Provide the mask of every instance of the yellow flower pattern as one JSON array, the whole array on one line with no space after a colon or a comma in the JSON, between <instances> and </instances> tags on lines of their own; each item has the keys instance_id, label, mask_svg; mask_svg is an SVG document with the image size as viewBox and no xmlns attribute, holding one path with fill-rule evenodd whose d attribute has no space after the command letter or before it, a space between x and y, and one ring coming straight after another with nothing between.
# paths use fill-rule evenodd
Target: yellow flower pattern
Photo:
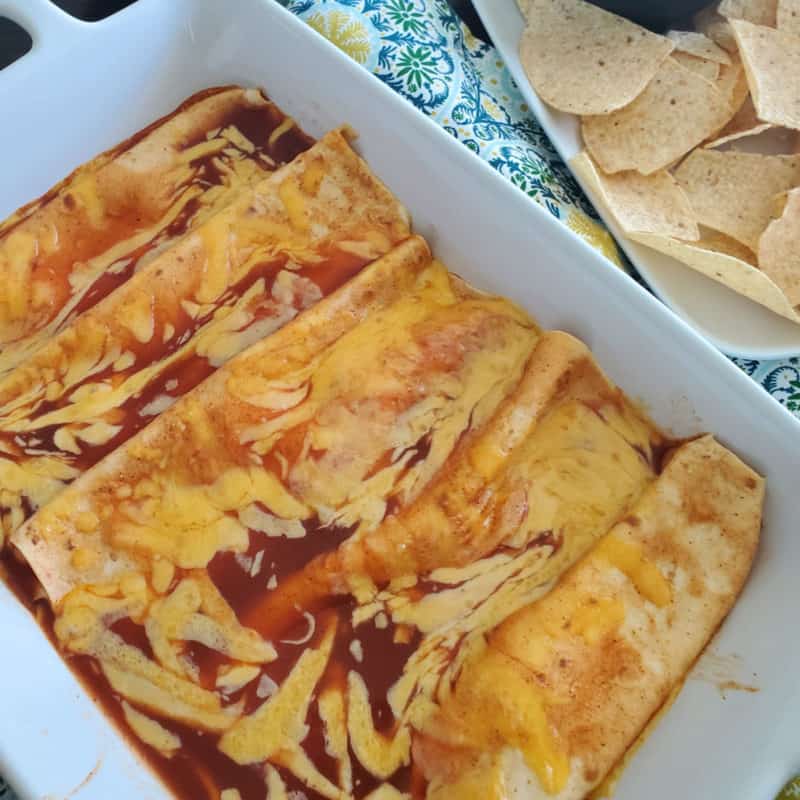
<instances>
[{"instance_id":1,"label":"yellow flower pattern","mask_svg":"<svg viewBox=\"0 0 800 800\"><path fill-rule=\"evenodd\" d=\"M365 64L371 52L370 40L365 26L342 11L331 11L326 15L315 13L306 20L309 25L357 62L361 64Z\"/></svg>"}]
</instances>

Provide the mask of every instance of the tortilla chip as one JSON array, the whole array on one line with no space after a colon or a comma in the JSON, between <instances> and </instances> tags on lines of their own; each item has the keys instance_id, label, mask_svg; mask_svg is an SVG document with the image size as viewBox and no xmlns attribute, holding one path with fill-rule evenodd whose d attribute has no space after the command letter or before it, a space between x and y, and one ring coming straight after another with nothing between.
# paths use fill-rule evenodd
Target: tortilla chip
<instances>
[{"instance_id":1,"label":"tortilla chip","mask_svg":"<svg viewBox=\"0 0 800 800\"><path fill-rule=\"evenodd\" d=\"M736 53L738 48L728 20L720 15L712 6L697 12L693 19L695 30L705 35L729 53Z\"/></svg>"},{"instance_id":2,"label":"tortilla chip","mask_svg":"<svg viewBox=\"0 0 800 800\"><path fill-rule=\"evenodd\" d=\"M767 152L773 154L779 154L792 155L800 153L800 131L781 127L773 126L771 129L758 137L759 148L752 150L758 152Z\"/></svg>"},{"instance_id":3,"label":"tortilla chip","mask_svg":"<svg viewBox=\"0 0 800 800\"><path fill-rule=\"evenodd\" d=\"M796 308L800 305L800 189L794 189L783 198L785 202L781 217L770 222L760 239L758 245L758 266L781 288L791 304Z\"/></svg>"},{"instance_id":4,"label":"tortilla chip","mask_svg":"<svg viewBox=\"0 0 800 800\"><path fill-rule=\"evenodd\" d=\"M532 86L545 102L557 109L576 114L606 114L627 105L643 91L674 46L669 40L582 0L531 0L528 9L528 23L520 44L520 58Z\"/></svg>"},{"instance_id":5,"label":"tortilla chip","mask_svg":"<svg viewBox=\"0 0 800 800\"><path fill-rule=\"evenodd\" d=\"M765 273L753 266L736 258L714 250L707 249L698 243L690 243L651 234L635 234L630 238L674 258L690 267L793 322L800 323L800 318L782 291Z\"/></svg>"},{"instance_id":6,"label":"tortilla chip","mask_svg":"<svg viewBox=\"0 0 800 800\"><path fill-rule=\"evenodd\" d=\"M777 28L782 31L796 36L800 36L800 0L779 0L777 14Z\"/></svg>"},{"instance_id":7,"label":"tortilla chip","mask_svg":"<svg viewBox=\"0 0 800 800\"><path fill-rule=\"evenodd\" d=\"M800 129L800 37L778 30L741 21L732 21L732 25L740 50L754 104L760 120L789 128Z\"/></svg>"},{"instance_id":8,"label":"tortilla chip","mask_svg":"<svg viewBox=\"0 0 800 800\"><path fill-rule=\"evenodd\" d=\"M719 14L730 20L744 20L753 24L774 27L776 24L777 0L722 0L718 7Z\"/></svg>"},{"instance_id":9,"label":"tortilla chip","mask_svg":"<svg viewBox=\"0 0 800 800\"><path fill-rule=\"evenodd\" d=\"M582 119L583 139L591 155L605 172L612 173L627 170L636 170L644 174L650 174L671 164L726 124L732 114L728 101L714 84L682 66L672 58L667 58L660 67L655 77L640 96L625 108L604 116L587 116Z\"/></svg>"},{"instance_id":10,"label":"tortilla chip","mask_svg":"<svg viewBox=\"0 0 800 800\"><path fill-rule=\"evenodd\" d=\"M694 243L698 246L706 250L710 250L727 255L731 256L754 266L758 265L755 252L746 246L731 237L719 232L701 225L700 227L700 238Z\"/></svg>"},{"instance_id":11,"label":"tortilla chip","mask_svg":"<svg viewBox=\"0 0 800 800\"><path fill-rule=\"evenodd\" d=\"M743 105L726 126L719 132L714 140L706 144L705 147L714 148L734 140L759 134L773 127L771 123L762 122L758 117L751 97L748 95Z\"/></svg>"},{"instance_id":12,"label":"tortilla chip","mask_svg":"<svg viewBox=\"0 0 800 800\"><path fill-rule=\"evenodd\" d=\"M744 67L737 56L730 65L721 65L719 78L716 83L717 88L727 99L733 116L741 108L749 93L749 87Z\"/></svg>"},{"instance_id":13,"label":"tortilla chip","mask_svg":"<svg viewBox=\"0 0 800 800\"><path fill-rule=\"evenodd\" d=\"M800 184L800 157L699 149L688 156L675 172L675 177L685 190L699 222L711 228L725 233L754 250L757 246L759 237L770 220L773 200L776 195Z\"/></svg>"},{"instance_id":14,"label":"tortilla chip","mask_svg":"<svg viewBox=\"0 0 800 800\"><path fill-rule=\"evenodd\" d=\"M720 64L714 61L694 56L684 52L675 51L671 56L682 66L712 82L716 82L720 74Z\"/></svg>"},{"instance_id":15,"label":"tortilla chip","mask_svg":"<svg viewBox=\"0 0 800 800\"><path fill-rule=\"evenodd\" d=\"M673 177L667 171L660 171L648 176L635 172L626 172L609 175L600 172L584 150L570 160L569 165L595 196L598 204L605 206L626 234L634 232L646 232L690 240L698 239L699 232L691 207L685 194Z\"/></svg>"},{"instance_id":16,"label":"tortilla chip","mask_svg":"<svg viewBox=\"0 0 800 800\"><path fill-rule=\"evenodd\" d=\"M773 198L772 211L772 219L775 220L781 217L784 212L790 195L790 191L782 192Z\"/></svg>"},{"instance_id":17,"label":"tortilla chip","mask_svg":"<svg viewBox=\"0 0 800 800\"><path fill-rule=\"evenodd\" d=\"M676 52L686 53L695 57L712 61L722 64L730 64L731 60L729 54L715 42L704 34L692 31L677 31L671 30L665 35L674 43Z\"/></svg>"},{"instance_id":18,"label":"tortilla chip","mask_svg":"<svg viewBox=\"0 0 800 800\"><path fill-rule=\"evenodd\" d=\"M731 65L719 65L719 75L714 84L726 99L728 106L728 114L720 118L720 125L708 138L715 139L739 111L749 95L749 89L744 68L737 54L732 56Z\"/></svg>"}]
</instances>

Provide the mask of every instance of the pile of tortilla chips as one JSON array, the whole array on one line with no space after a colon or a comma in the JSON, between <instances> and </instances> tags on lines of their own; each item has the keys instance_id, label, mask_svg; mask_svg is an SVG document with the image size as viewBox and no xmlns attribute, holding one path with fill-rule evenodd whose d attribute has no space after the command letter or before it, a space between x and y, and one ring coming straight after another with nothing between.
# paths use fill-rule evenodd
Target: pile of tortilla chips
<instances>
[{"instance_id":1,"label":"pile of tortilla chips","mask_svg":"<svg viewBox=\"0 0 800 800\"><path fill-rule=\"evenodd\" d=\"M535 90L546 103L559 110L579 115L585 150L571 160L571 166L600 207L612 216L628 238L668 255L791 320L800 324L800 0L720 0L696 15L693 30L657 34L582 0L517 0L528 23L520 44L521 61Z\"/></svg>"}]
</instances>

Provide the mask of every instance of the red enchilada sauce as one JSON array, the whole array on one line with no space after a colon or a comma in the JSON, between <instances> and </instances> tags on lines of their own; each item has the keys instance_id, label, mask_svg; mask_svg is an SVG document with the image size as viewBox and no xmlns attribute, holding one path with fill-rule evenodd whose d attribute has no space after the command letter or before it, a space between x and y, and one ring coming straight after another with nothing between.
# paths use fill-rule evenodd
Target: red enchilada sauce
<instances>
[{"instance_id":1,"label":"red enchilada sauce","mask_svg":"<svg viewBox=\"0 0 800 800\"><path fill-rule=\"evenodd\" d=\"M357 603L350 595L333 593L328 586L308 586L308 581L320 578L313 567L355 532L353 527L326 526L315 517L303 522L304 535L297 538L273 537L250 529L248 549L243 553L219 552L211 561L206 572L242 625L252 628L275 646L277 658L258 667L258 675L241 688L221 695L224 708L241 702L245 716L257 711L283 685L305 651L318 649L332 624L337 625L331 655L319 681L314 686L305 721L308 731L300 742L305 755L322 777L339 787L340 762L330 754L318 701L327 689L336 689L345 696L350 672L359 675L367 688L373 735L391 741L401 728L387 697L421 644L422 636L416 628L395 624L387 614L375 615L355 626L352 619ZM266 793L266 764L239 765L219 750L220 734L204 732L148 711L148 715L180 738L181 746L170 759L141 744L126 722L121 705L92 658L70 655L68 662L93 695L179 798L216 800L224 789L236 789L243 800L263 800ZM379 779L363 766L348 736L348 757L353 779L352 795L359 800L384 783L419 800L425 797L426 783L410 757L391 774ZM198 686L211 691L217 688L218 667L231 661L203 645L188 641L183 653L198 669ZM519 550L502 545L482 557L515 556L537 547L552 555L563 545L563 531L543 530ZM410 587L394 592L413 601L459 588L462 583L443 583L423 574ZM326 796L310 788L297 774L279 763L267 762L279 775L291 797L317 800ZM152 658L153 654L144 627L124 619L111 627L125 642ZM458 654L466 636L462 634L450 644L444 659L439 662L437 680L442 680L445 668ZM46 608L37 613L54 641L52 613ZM650 455L641 454L646 461L661 462L661 446L656 436ZM431 447L429 439L421 439L414 452L424 459ZM191 574L177 569L171 583L172 588ZM10 570L17 577L26 570L20 566ZM510 572L507 579L512 581L518 573ZM31 597L30 585L22 594Z\"/></svg>"},{"instance_id":2,"label":"red enchilada sauce","mask_svg":"<svg viewBox=\"0 0 800 800\"><path fill-rule=\"evenodd\" d=\"M53 401L42 399L28 418L33 422L49 413L68 406L70 397L84 384L104 382L114 387L144 367L166 360L208 324L219 309L232 305L259 281L265 281L265 288L248 308L253 318L239 331L244 336L249 329L274 317L276 329L282 325L277 315L296 314L358 273L371 259L330 248L319 263L292 271L296 287L288 304L274 302L271 292L276 278L289 259L283 255L257 265L249 271L248 275L223 295L208 312L194 319L179 308L168 323L176 329L174 334L166 343L162 334L165 323L159 319L159 308L154 309L155 333L146 345L132 340L127 348L136 356L131 366L123 370L114 370L113 364L104 371L90 375ZM80 453L64 451L55 442L60 425L47 425L25 432L0 432L1 458L21 464L50 454L81 473L87 470L138 432L162 410L187 393L215 371L217 364L190 347L183 356L156 372L136 394L128 397L114 410L103 415L104 421L120 427L107 441L96 442L80 441ZM37 509L30 497L21 493L22 517L15 520L17 527ZM0 517L10 518L12 507L0 498ZM72 481L66 478L64 486Z\"/></svg>"},{"instance_id":3,"label":"red enchilada sauce","mask_svg":"<svg viewBox=\"0 0 800 800\"><path fill-rule=\"evenodd\" d=\"M86 384L104 382L115 387L137 371L172 356L209 323L219 309L233 305L260 281L265 282L258 301L247 308L252 313L248 328L290 310L296 313L339 287L374 259L338 248L335 241L321 247L307 265L293 260L291 297L281 305L272 300L272 289L279 274L288 268L289 256L283 253L254 265L241 280L197 316L178 309L166 315L157 306L153 311L154 333L146 343L129 342L133 362L125 369L106 368L71 386L62 396L39 401L28 417L33 421L69 405L68 397ZM82 473L140 430L159 411L144 412L158 397L169 403L188 392L216 369L211 360L191 349L178 360L158 371L139 392L125 399L104 421L121 426L111 438L101 443L81 442L80 453L66 452L56 444L57 424L21 433L0 433L4 459L19 462L31 457L56 456ZM216 799L223 788L236 787L244 800L265 797L264 767L239 767L216 748L219 737L170 720L161 720L163 726L181 736L182 748L169 760L131 734L130 738L178 797ZM225 118L220 127L233 126L252 143L254 150L241 153L242 158L263 157L261 165L266 171L287 162L310 147L313 141L292 123L275 138L275 131L288 120L270 103L257 109L241 109ZM59 329L112 293L132 275L146 256L187 231L201 203L192 199L170 225L152 239L120 256L128 261L121 268L103 273L92 283ZM67 276L70 263L104 252L108 247L152 222L123 205L100 234L87 231L71 240L71 248L61 247L55 260L35 262L33 272L46 270L53 285ZM299 542L282 539L270 540L270 558L264 565L279 581L302 568L314 555L336 547L353 529L323 530L319 522L309 522L308 535ZM0 555L0 573L24 605L31 611L56 647L53 613L30 569L7 547ZM246 580L240 564L229 554L216 557L210 572L234 609L247 607L251 595L265 582L264 574ZM93 697L124 731L130 732L120 704L93 658L72 654L67 661ZM415 642L385 647L386 631L366 642L382 684L398 673ZM307 745L321 772L335 779L335 762L326 754L315 704L309 711L313 728ZM264 667L262 672L278 683L288 674L303 646L276 642L278 658ZM125 617L109 627L127 643L154 658L144 627ZM201 666L201 685L215 689L214 672L222 657L199 644L191 644L186 653ZM192 182L210 188L222 184L224 176L210 155L194 161ZM244 699L248 712L262 703L257 681L225 697L223 706ZM342 681L352 657L339 643L326 681ZM348 610L343 599L319 611L322 620L341 617L343 631ZM356 789L378 783L353 761ZM308 798L316 796L286 770L280 770L289 790L303 788ZM109 153L109 157L126 151L157 126L159 122ZM21 496L23 518L29 518L36 509L29 496ZM28 208L28 214L58 195L55 190ZM283 638L290 640L298 634L290 623ZM0 231L0 237L12 234L19 221ZM63 199L67 208L77 206L68 191ZM379 712L378 723L388 726L386 709ZM188 100L178 112L212 91ZM255 549L263 535L254 534L251 552ZM0 515L7 515L11 508L0 503ZM408 784L407 769L398 781ZM199 143L187 140L185 149Z\"/></svg>"},{"instance_id":4,"label":"red enchilada sauce","mask_svg":"<svg viewBox=\"0 0 800 800\"><path fill-rule=\"evenodd\" d=\"M249 530L249 547L244 553L218 552L208 565L207 574L241 625L256 631L275 647L275 658L259 664L247 684L230 690L218 687L221 666L237 666L236 661L190 639L181 645L181 654L195 669L199 688L219 693L223 709L239 705L246 720L279 692L305 653L318 651L334 629L331 653L311 693L305 720L307 731L292 747L299 747L322 779L341 789L343 761L350 765L353 797L361 799L383 784L421 800L427 787L409 752L382 778L364 766L348 726L346 760L333 756L319 700L329 690L339 694L346 709L351 676L361 679L368 695L367 734L390 743L402 730L389 698L424 639L417 627L397 624L382 610L356 624L353 619L359 603L349 593L335 593L315 567L354 533L355 526L324 525L314 516L302 523L303 535L293 538ZM203 731L150 710L145 713L181 741L171 758L142 743L124 715L121 697L114 692L94 657L68 654L67 662L81 681L178 798L218 800L225 789L236 790L241 800L265 800L269 770L276 770L292 800L314 800L328 796L313 789L287 765L284 749L272 754L265 763L239 765L218 747L224 735ZM81 473L144 427L152 415L144 411L164 396L168 403L187 392L215 370L211 360L191 350L150 379L145 387L119 405L113 418L122 428L103 443L81 445L80 453L66 453L56 443L56 426L43 427L30 434L1 436L10 460L27 458L31 451L62 456ZM263 279L265 288L248 325L254 325L281 312L270 300L277 276L287 268L288 257L282 255L252 266L246 277L201 314L154 312L154 332L146 344L131 346L134 360L128 368L98 372L69 388L72 394L88 383L106 381L114 386L142 367L168 358L207 325L222 306L231 305ZM336 288L366 265L370 259L333 248L321 252L322 261L292 266L293 288L289 305L295 313ZM7 549L1 558L6 580L42 625L56 647L53 611L43 598L31 571ZM310 143L294 126L276 140L279 147L270 150L264 121L254 114L230 122L273 159L290 158ZM375 587L411 603L461 587L465 583L445 583L424 574L404 587ZM157 660L145 626L126 616L108 625L111 631L150 660ZM517 550L503 545L483 557L509 556L511 560L533 548L542 548L548 556L559 551L563 542L562 531L545 530ZM135 263L113 275L102 275L81 301L92 305L135 271ZM445 673L468 636L462 632L447 644L435 646L444 654L436 663L433 683L452 678ZM433 443L428 434L402 453L406 470L428 457ZM287 434L281 442L280 455L290 463L299 458L302 435ZM64 397L41 401L32 414L34 419L68 405ZM395 461L398 455L388 451L377 460L368 478ZM176 569L161 597L194 573ZM388 516L403 511L399 496L388 495ZM212 163L199 166L202 179L213 185ZM180 236L188 223L178 218L167 235ZM276 451L261 464L279 475ZM22 498L25 518L35 510L29 498ZM313 286L313 299L303 290ZM273 119L271 132L282 123ZM643 451L641 457L661 459ZM174 330L165 336L167 323ZM134 255L141 259L148 249Z\"/></svg>"},{"instance_id":5,"label":"red enchilada sauce","mask_svg":"<svg viewBox=\"0 0 800 800\"><path fill-rule=\"evenodd\" d=\"M306 648L316 648L330 624L335 622L337 629L331 655L307 713L308 734L302 742L303 750L322 775L338 785L339 762L329 754L316 699L328 688L346 689L348 672L353 671L362 677L368 689L375 734L391 739L399 728L387 696L423 639L418 629L395 625L390 618L368 620L354 627L351 618L357 602L348 595L328 595L309 613L295 605L288 594L281 614L281 602L274 603L273 613L253 618L253 610L262 606L265 595L273 594L279 602L283 583L299 576L317 557L329 553L354 532L352 528L324 527L316 519L305 522L306 535L298 539L272 538L251 530L249 550L244 554L220 553L209 564L208 574L241 621L246 621L274 644L278 658L260 667L260 675L243 687L223 696L223 706L244 702L244 714L253 713L285 680ZM181 738L181 749L169 759L141 743L125 721L118 696L113 693L93 658L69 655L67 662L92 696L128 737L177 797L195 800L216 800L223 789L236 787L243 800L265 800L265 765L237 765L217 748L220 737L151 713L147 714ZM384 781L369 773L349 746L354 798L362 798L385 782L418 800L425 797L426 782L413 763L402 766ZM39 594L36 580L27 566L5 554L2 561L6 580L38 620L56 647L52 610L44 599L33 603L31 599ZM227 659L200 644L189 643L185 653L200 669L200 686L214 691L217 667ZM153 654L143 627L126 618L113 624L112 630L151 659ZM303 792L293 797L314 800L324 798L287 769L276 766L288 792ZM458 584L440 584L424 577L404 593L417 600L427 595L455 588ZM523 549L546 547L554 554L561 546L561 538L546 530ZM261 550L263 554L257 573L251 566ZM173 585L188 573L177 570ZM452 648L454 657L461 643L460 638ZM505 547L495 552L515 552Z\"/></svg>"},{"instance_id":6,"label":"red enchilada sauce","mask_svg":"<svg viewBox=\"0 0 800 800\"><path fill-rule=\"evenodd\" d=\"M270 537L251 529L246 553L219 552L208 565L208 575L243 625L253 628L273 644L278 657L260 666L257 676L242 687L223 695L223 707L242 702L244 715L252 714L278 690L306 650L318 648L331 624L337 625L330 657L320 680L316 683L305 721L309 731L301 741L303 751L320 775L338 787L341 765L328 748L317 699L328 689L338 689L345 697L349 673L355 672L367 686L374 735L391 740L400 728L387 697L421 644L422 636L416 628L395 624L387 614L376 615L354 626L353 613L358 605L351 595L303 591L303 577L316 575L313 566L353 534L353 527L324 526L315 517L303 523L305 535L298 538ZM149 712L165 729L179 736L182 745L170 759L143 744L128 727L119 702L94 660L85 656L69 656L68 663L93 696L179 798L216 800L223 790L235 788L243 800L265 800L266 764L238 765L219 750L220 734L204 732ZM352 796L362 799L384 782L418 800L425 797L426 782L410 759L383 780L365 770L348 737L348 754L353 783ZM12 584L54 641L52 612L45 601L33 604L29 598L36 596L36 583L27 567L13 562L6 553L5 560ZM202 645L188 641L184 654L198 667L200 687L215 690L217 670L228 659ZM519 550L503 545L482 557L515 556L538 547L553 555L563 546L563 532L547 530L533 537ZM127 619L114 623L111 630L149 657L154 656L143 627ZM423 575L400 593L413 601L460 587L462 583L442 583ZM273 764L291 798L317 800L326 796L311 789L294 773L280 764ZM455 657L464 640L463 634L449 646L448 664ZM172 587L189 574L178 569L171 583ZM660 444L651 458L660 462ZM307 605L296 603L297 598L312 598ZM445 668L439 665L439 681Z\"/></svg>"},{"instance_id":7,"label":"red enchilada sauce","mask_svg":"<svg viewBox=\"0 0 800 800\"><path fill-rule=\"evenodd\" d=\"M93 373L71 387L69 391L54 401L42 400L30 416L31 421L69 405L69 397L84 384L106 381L116 385L142 368L159 362L174 354L210 322L219 309L231 306L260 280L266 281L258 305L248 307L253 317L239 332L244 332L252 326L286 311L286 307L278 304L271 298L271 290L277 276L289 260L285 254L254 266L240 282L233 286L204 315L193 318L180 308L167 322L159 319L159 308L155 309L155 333L146 344L133 341L126 348L134 352L135 360L126 370L115 370L111 365L105 371ZM215 371L216 367L204 356L190 349L182 358L157 373L143 389L127 399L117 408L114 423L122 426L120 431L104 444L81 443L81 454L63 453L53 440L58 425L37 428L27 433L0 433L0 437L12 458L25 458L32 450L38 455L51 453L64 455L72 464L84 472L131 437L153 419L154 413L142 413L159 395L174 400L188 392ZM371 259L331 248L319 263L293 271L299 290L305 286L314 289L313 299L298 291L294 292L290 304L296 314L317 299L316 290L323 296L330 293L360 271ZM175 328L175 333L165 342L163 334L166 323ZM0 503L0 515L8 510Z\"/></svg>"},{"instance_id":8,"label":"red enchilada sauce","mask_svg":"<svg viewBox=\"0 0 800 800\"><path fill-rule=\"evenodd\" d=\"M270 537L251 529L246 553L218 552L206 571L241 623L256 630L276 648L277 658L258 667L258 675L244 686L221 696L224 708L242 702L245 716L257 711L282 686L305 651L317 649L332 623L337 626L331 654L320 680L316 683L305 721L309 731L301 741L303 751L322 777L338 787L341 764L330 753L317 700L327 689L337 689L345 697L349 672L360 676L368 690L373 735L392 740L400 727L387 697L423 640L417 628L395 624L387 614L376 615L354 626L353 613L358 605L352 596L305 586L304 579L317 575L313 566L353 534L354 527L323 526L316 517L303 522L304 535L298 538ZM128 727L120 703L92 658L70 655L68 663L95 698L179 798L216 800L224 789L236 789L243 800L265 800L266 764L239 765L219 750L220 734L204 732L148 711L148 715L181 739L181 747L170 759L143 744ZM348 755L352 776L352 796L362 799L384 782L418 800L425 797L426 782L410 758L382 780L363 766L348 736ZM203 645L188 641L184 653L198 669L200 687L215 691L218 668L230 660ZM563 531L546 530L534 536L519 550L502 545L482 557L513 556L538 547L553 555L563 547ZM290 798L317 800L324 797L286 767L268 761L281 778ZM396 591L413 601L461 587L462 583L443 583L423 574L410 587ZM114 623L111 630L152 659L153 653L143 627L127 619ZM26 567L17 564L7 567L23 598L35 597L35 582ZM35 604L35 613L55 644L52 612L44 602ZM666 446L656 436L645 460L659 464ZM466 637L462 635L449 645L445 666L455 658ZM171 586L191 573L177 570ZM425 454L431 443L424 438L417 447ZM442 679L445 668L440 661L437 681Z\"/></svg>"},{"instance_id":9,"label":"red enchilada sauce","mask_svg":"<svg viewBox=\"0 0 800 800\"><path fill-rule=\"evenodd\" d=\"M89 286L80 286L80 300L49 334L55 333L129 279L147 256L185 233L204 204L201 193L184 204L173 220L165 226L158 224L164 213L188 191L207 190L229 182L228 173L219 167L240 159L250 161L264 177L311 147L314 141L270 102L253 107L234 106L220 117L214 131L199 130L179 143L181 153L209 139L211 134L232 126L245 138L242 142L228 141L224 151L202 154L188 163L188 173L167 199L147 196L150 187L145 185L128 192L117 192L101 221L87 221L80 194L81 181L92 178L92 174L80 169L41 198L20 210L16 219L0 229L0 241L12 235L33 212L53 202L63 203L57 217L64 230L54 225L52 234L58 247L51 251L38 245L30 273L31 282L46 282L49 295L47 308L28 312L36 320L19 339L6 340L1 344L18 343L53 321L69 301L74 291L71 281L74 266L100 256L113 247L139 236L149 227L155 226L148 241L132 243L130 249L121 248L115 255L114 263L94 279ZM174 117L188 113L197 103L234 87L221 87L197 93L172 112L98 158L99 166L113 165L113 159L127 153L150 134Z\"/></svg>"},{"instance_id":10,"label":"red enchilada sauce","mask_svg":"<svg viewBox=\"0 0 800 800\"><path fill-rule=\"evenodd\" d=\"M401 674L409 657L417 650L421 637L417 630L399 628L390 621L383 628L368 620L354 629L350 618L356 603L349 597L327 597L325 605L313 614L315 633L307 640L308 618L287 613L283 631L265 619L258 627L272 630L278 658L262 667L261 674L268 676L267 684L281 686L305 648L317 646L327 625L336 620L338 630L328 666L314 693L306 721L310 729L302 747L319 771L332 782L337 784L338 762L327 753L316 700L327 687L345 688L348 671L353 670L362 676L369 690L375 731L391 739L398 726L387 700L388 691ZM237 788L243 800L264 800L266 791L264 765L239 766L217 748L220 736L148 713L181 738L182 747L171 759L142 744L128 726L121 709L121 699L113 693L93 658L70 655L66 661L88 691L176 795L187 800L217 800L222 789ZM269 551L257 576L248 574L232 553L219 553L208 568L212 579L240 618L262 597L267 574L287 577L295 575L317 556L332 550L353 531L341 528L322 529L317 522L310 522L307 535L299 539L267 539L261 534L251 532L250 558L266 545ZM53 630L54 615L46 599L31 600L42 593L30 569L5 551L0 570L6 582L35 617L55 647L59 646ZM225 658L201 645L191 642L186 653L201 669L200 686L214 690L216 668ZM244 700L244 710L247 715L265 702L264 685L258 677L243 688L224 696L224 706ZM418 800L424 797L425 782L410 764L397 770L387 782ZM126 618L113 624L112 630L151 659L153 654L143 627ZM369 773L350 749L354 797L362 798L384 782ZM276 767L288 791L302 792L308 800L323 798L285 768ZM361 644L357 652L351 645L355 639ZM182 577L178 570L175 583Z\"/></svg>"}]
</instances>

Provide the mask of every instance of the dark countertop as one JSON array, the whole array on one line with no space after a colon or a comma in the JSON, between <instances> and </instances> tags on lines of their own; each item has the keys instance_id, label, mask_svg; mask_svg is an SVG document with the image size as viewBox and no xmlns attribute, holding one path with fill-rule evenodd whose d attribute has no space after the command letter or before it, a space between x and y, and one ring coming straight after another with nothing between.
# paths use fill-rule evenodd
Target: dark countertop
<instances>
[{"instance_id":1,"label":"dark countertop","mask_svg":"<svg viewBox=\"0 0 800 800\"><path fill-rule=\"evenodd\" d=\"M485 41L489 41L489 38L477 14L474 9L470 0L447 0L451 7L458 13L474 34Z\"/></svg>"}]
</instances>

